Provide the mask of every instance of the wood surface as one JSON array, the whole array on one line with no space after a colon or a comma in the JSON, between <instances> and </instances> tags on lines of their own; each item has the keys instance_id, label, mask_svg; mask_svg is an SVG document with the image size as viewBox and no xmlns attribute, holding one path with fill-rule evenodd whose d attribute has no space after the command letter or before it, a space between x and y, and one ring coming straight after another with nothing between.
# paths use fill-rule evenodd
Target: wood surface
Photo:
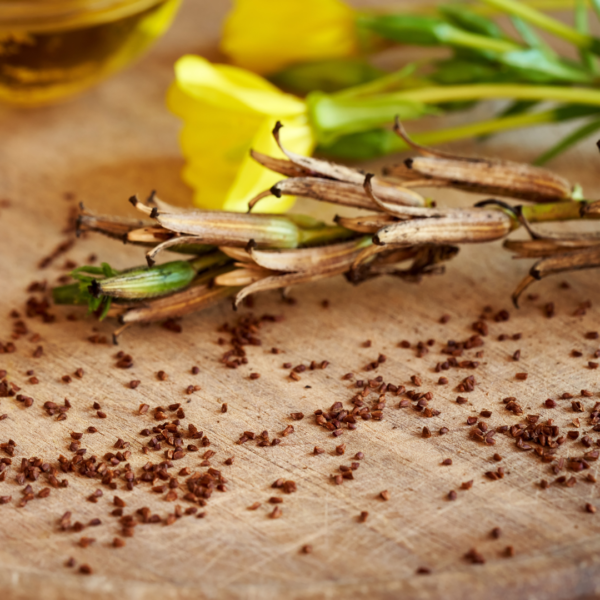
<instances>
[{"instance_id":1,"label":"wood surface","mask_svg":"<svg viewBox=\"0 0 600 600\"><path fill-rule=\"evenodd\" d=\"M10 398L0 399L0 444L13 438L18 448L0 492L14 499L0 508L0 597L5 600L260 598L583 599L600 597L600 515L584 511L586 502L600 508L597 484L583 482L584 475L597 472L597 462L570 488L556 484L543 491L538 482L556 477L534 453L518 451L512 438L499 434L492 448L471 440L466 418L490 409L490 427L524 422L504 409L502 398L515 395L527 413L553 419L563 430L575 430L573 418L581 417L580 433L589 431L588 414L599 397L598 372L585 367L599 344L583 335L598 328L598 272L582 273L535 284L539 299L513 310L509 294L531 263L514 261L498 244L463 249L443 277L433 277L416 286L385 277L353 288L341 278L294 289L295 305L284 303L276 292L258 297L253 310L233 313L228 302L183 320L181 334L156 326L128 330L117 347L89 343L90 334L111 335L115 322L97 323L72 309L54 308L55 324L27 318L29 333L15 341L18 352L0 355L0 368L36 402L30 409ZM65 238L61 232L70 208L79 200L94 210L133 215L126 197L156 188L163 198L184 205L192 194L179 180L178 123L163 107L174 58L191 49L211 56L225 4L195 0L186 4L173 30L143 62L73 102L32 111L0 110L0 198L11 202L0 206L0 342L10 341L12 308L23 311L30 281L57 281L66 258L83 264L93 252L117 268L144 262L142 252L90 234L45 271L36 264ZM186 515L171 525L139 525L123 549L110 546L121 527L110 513L115 492L127 502L126 515L145 505L164 519L177 505L150 491L148 484L113 492L96 481L70 473L68 486L18 508L22 487L14 481L21 458L37 456L55 465L59 454L69 455L70 432L97 426L99 433L82 438L89 456L113 452L117 437L131 443L133 470L163 459L162 452L143 455L141 429L154 425L151 414L139 416L139 404L164 405L182 401L187 419L209 435L215 455L210 462L228 478L227 491L212 494L203 520ZM418 373L441 415L428 420L411 408L398 410L398 398L389 394L382 421L362 421L337 439L314 423L313 412L341 401L348 408L354 390L341 376L350 371L365 379L364 367L381 353L388 357L377 371L388 382L413 387L409 378ZM485 305L510 311L510 321L490 322L480 366L473 372L479 384L463 406L456 404L456 386L471 370L450 369L448 386L440 386L433 368L447 339L465 340ZM284 320L261 327L262 346L248 348L249 364L234 371L218 362L226 346L218 345L218 326L234 322L248 313L282 315ZM561 173L581 182L593 198L599 160L593 148L581 147L556 164ZM545 140L528 133L499 137L478 147L483 153L530 159ZM279 433L291 423L296 430L277 447L259 448L255 443L235 444L243 431ZM56 522L67 509L84 524L98 516L103 524L77 533L60 531ZM330 478L360 450L365 456L353 479L337 487ZM293 382L281 363L307 364L328 360L328 369L302 372L301 381ZM42 407L45 401L61 402L67 396L73 405L65 422L49 417ZM561 400L555 410L546 409L542 402L568 391L584 403L586 413L574 414L569 401ZM436 340L425 358L398 346L401 340L417 341ZM296 481L298 492L287 495L270 487L279 477ZM132 354L135 364L129 371L114 368L117 350ZM174 472L185 466L200 471L200 451L175 462ZM64 566L70 556L94 568L88 577ZM269 497L283 495L282 518L270 519ZM579 442L567 442L558 455L580 457L585 449ZM473 547L483 554L487 563L474 566L462 557ZM579 304L588 299L594 304L584 317L571 316ZM493 482L483 475L501 464L507 475ZM85 375L67 385L60 378L83 367ZM105 491L97 504L85 500L98 487ZM554 301L557 315L546 319L543 306ZM98 541L84 550L77 543L82 535ZM522 333L522 340L497 341L502 334ZM96 401L109 416L100 420L91 406ZM28 369L34 369L41 384L28 385ZM451 201L467 204L474 198L454 194ZM195 383L203 389L188 396L184 388ZM472 490L460 491L461 482L474 479ZM47 485L43 476L32 485L36 492ZM489 535L494 526L503 529L499 541ZM515 548L513 559L502 555L507 544ZM434 433L428 440L420 437L424 425ZM126 385L134 378L143 381L135 391ZM156 379L159 369L169 373L168 382ZM304 420L291 421L291 412L304 412ZM357 522L361 510L370 512L366 523ZM528 372L528 381L516 381L516 372ZM431 575L416 575L418 567L430 567ZM40 343L45 351L41 358L31 356ZM344 457L334 451L341 442L347 445ZM570 358L572 348L582 350L583 358ZM592 398L579 398L584 387L594 393ZM491 459L494 451L505 457L500 464ZM300 553L305 544L313 545L313 554ZM442 313L452 317L446 325L438 323ZM387 503L378 496L383 489L391 494ZM318 210L306 201L297 210ZM312 453L316 444L326 451L317 457ZM449 490L457 490L457 500L447 500ZM253 512L246 508L256 501L263 505ZM520 348L520 363L510 358ZM566 279L571 289L557 286Z\"/></svg>"}]
</instances>

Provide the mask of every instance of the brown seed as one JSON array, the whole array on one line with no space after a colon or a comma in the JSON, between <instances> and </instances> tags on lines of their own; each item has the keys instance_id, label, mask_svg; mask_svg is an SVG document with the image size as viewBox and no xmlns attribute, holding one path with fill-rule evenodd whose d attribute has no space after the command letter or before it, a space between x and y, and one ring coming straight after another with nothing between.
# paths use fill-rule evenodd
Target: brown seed
<instances>
[{"instance_id":1,"label":"brown seed","mask_svg":"<svg viewBox=\"0 0 600 600\"><path fill-rule=\"evenodd\" d=\"M495 527L491 532L491 536L495 539L499 539L501 537L502 533L501 529L499 527Z\"/></svg>"},{"instance_id":2,"label":"brown seed","mask_svg":"<svg viewBox=\"0 0 600 600\"><path fill-rule=\"evenodd\" d=\"M251 373L249 376L249 377L251 380L255 380L259 378L260 378L261 375L258 373Z\"/></svg>"},{"instance_id":3,"label":"brown seed","mask_svg":"<svg viewBox=\"0 0 600 600\"><path fill-rule=\"evenodd\" d=\"M444 459L441 464L445 466L448 466L453 464L453 462L451 458L446 458L448 459Z\"/></svg>"},{"instance_id":4,"label":"brown seed","mask_svg":"<svg viewBox=\"0 0 600 600\"><path fill-rule=\"evenodd\" d=\"M380 492L380 496L384 501L388 501L389 500L391 496L388 490L383 490L385 491Z\"/></svg>"},{"instance_id":5,"label":"brown seed","mask_svg":"<svg viewBox=\"0 0 600 600\"><path fill-rule=\"evenodd\" d=\"M248 510L253 510L253 511L258 509L261 505L261 503L259 502L255 502L250 506L249 505Z\"/></svg>"},{"instance_id":6,"label":"brown seed","mask_svg":"<svg viewBox=\"0 0 600 600\"><path fill-rule=\"evenodd\" d=\"M556 407L556 403L555 401L551 399L547 399L544 404L548 408L554 408Z\"/></svg>"},{"instance_id":7,"label":"brown seed","mask_svg":"<svg viewBox=\"0 0 600 600\"><path fill-rule=\"evenodd\" d=\"M282 515L282 510L279 506L275 506L275 507L271 513L270 512L269 516L271 519L276 519L281 517Z\"/></svg>"},{"instance_id":8,"label":"brown seed","mask_svg":"<svg viewBox=\"0 0 600 600\"><path fill-rule=\"evenodd\" d=\"M416 375L412 375L411 378L412 383L416 386L418 387L422 385L422 381L420 377Z\"/></svg>"},{"instance_id":9,"label":"brown seed","mask_svg":"<svg viewBox=\"0 0 600 600\"><path fill-rule=\"evenodd\" d=\"M199 374L200 370L199 367L195 366L193 366L191 370L191 373L195 375Z\"/></svg>"},{"instance_id":10,"label":"brown seed","mask_svg":"<svg viewBox=\"0 0 600 600\"><path fill-rule=\"evenodd\" d=\"M432 434L431 434L430 430L426 427L423 427L421 437L424 438L430 438Z\"/></svg>"},{"instance_id":11,"label":"brown seed","mask_svg":"<svg viewBox=\"0 0 600 600\"><path fill-rule=\"evenodd\" d=\"M517 380L522 380L522 381L527 379L528 375L527 373L516 373L515 377L516 377Z\"/></svg>"},{"instance_id":12,"label":"brown seed","mask_svg":"<svg viewBox=\"0 0 600 600\"><path fill-rule=\"evenodd\" d=\"M102 411L97 411L97 416L102 419L107 418L107 414Z\"/></svg>"},{"instance_id":13,"label":"brown seed","mask_svg":"<svg viewBox=\"0 0 600 600\"><path fill-rule=\"evenodd\" d=\"M317 446L315 446L313 452L316 455L324 453L326 451L322 448Z\"/></svg>"},{"instance_id":14,"label":"brown seed","mask_svg":"<svg viewBox=\"0 0 600 600\"><path fill-rule=\"evenodd\" d=\"M448 383L448 379L445 377L440 377L438 380L438 384L441 385L446 385Z\"/></svg>"},{"instance_id":15,"label":"brown seed","mask_svg":"<svg viewBox=\"0 0 600 600\"><path fill-rule=\"evenodd\" d=\"M588 367L591 369L597 369L599 365L599 363L598 362L590 361L588 363Z\"/></svg>"},{"instance_id":16,"label":"brown seed","mask_svg":"<svg viewBox=\"0 0 600 600\"><path fill-rule=\"evenodd\" d=\"M512 357L514 361L519 361L521 356L521 352L520 350L516 350L513 354Z\"/></svg>"},{"instance_id":17,"label":"brown seed","mask_svg":"<svg viewBox=\"0 0 600 600\"><path fill-rule=\"evenodd\" d=\"M221 411L222 413L226 413L228 410L228 405L227 403L223 403L221 407Z\"/></svg>"},{"instance_id":18,"label":"brown seed","mask_svg":"<svg viewBox=\"0 0 600 600\"><path fill-rule=\"evenodd\" d=\"M590 503L586 503L585 508L585 509L588 513L592 513L592 514L596 512L596 507Z\"/></svg>"},{"instance_id":19,"label":"brown seed","mask_svg":"<svg viewBox=\"0 0 600 600\"><path fill-rule=\"evenodd\" d=\"M502 456L497 453L496 452L493 456L493 459L498 462L502 460Z\"/></svg>"},{"instance_id":20,"label":"brown seed","mask_svg":"<svg viewBox=\"0 0 600 600\"><path fill-rule=\"evenodd\" d=\"M141 404L138 410L139 414L145 414L147 413L149 409L149 405L147 404Z\"/></svg>"},{"instance_id":21,"label":"brown seed","mask_svg":"<svg viewBox=\"0 0 600 600\"><path fill-rule=\"evenodd\" d=\"M126 545L126 541L121 538L117 537L116 536L113 540L113 547L118 548L124 547Z\"/></svg>"},{"instance_id":22,"label":"brown seed","mask_svg":"<svg viewBox=\"0 0 600 600\"><path fill-rule=\"evenodd\" d=\"M346 448L346 444L341 444L337 446L335 450L337 455L343 455L345 452Z\"/></svg>"},{"instance_id":23,"label":"brown seed","mask_svg":"<svg viewBox=\"0 0 600 600\"><path fill-rule=\"evenodd\" d=\"M361 523L363 523L367 521L369 514L369 512L367 511L361 511L360 515L358 517L358 521Z\"/></svg>"},{"instance_id":24,"label":"brown seed","mask_svg":"<svg viewBox=\"0 0 600 600\"><path fill-rule=\"evenodd\" d=\"M515 553L513 546L510 545L506 547L504 553L506 557L512 557L516 554Z\"/></svg>"},{"instance_id":25,"label":"brown seed","mask_svg":"<svg viewBox=\"0 0 600 600\"><path fill-rule=\"evenodd\" d=\"M311 554L313 551L313 546L309 544L302 546L301 551L304 554Z\"/></svg>"},{"instance_id":26,"label":"brown seed","mask_svg":"<svg viewBox=\"0 0 600 600\"><path fill-rule=\"evenodd\" d=\"M164 381L168 380L168 375L165 371L161 370L157 372L157 377L160 381Z\"/></svg>"},{"instance_id":27,"label":"brown seed","mask_svg":"<svg viewBox=\"0 0 600 600\"><path fill-rule=\"evenodd\" d=\"M92 568L87 564L81 564L79 568L79 572L83 574L88 575L92 574L93 572Z\"/></svg>"},{"instance_id":28,"label":"brown seed","mask_svg":"<svg viewBox=\"0 0 600 600\"><path fill-rule=\"evenodd\" d=\"M459 404L464 404L467 402L467 398L460 396L459 395L456 399L456 402Z\"/></svg>"},{"instance_id":29,"label":"brown seed","mask_svg":"<svg viewBox=\"0 0 600 600\"><path fill-rule=\"evenodd\" d=\"M600 338L599 337L599 333L595 331L590 331L585 334L585 339L588 339L592 340Z\"/></svg>"},{"instance_id":30,"label":"brown seed","mask_svg":"<svg viewBox=\"0 0 600 600\"><path fill-rule=\"evenodd\" d=\"M448 493L448 500L453 501L457 499L457 495L456 491L452 490Z\"/></svg>"},{"instance_id":31,"label":"brown seed","mask_svg":"<svg viewBox=\"0 0 600 600\"><path fill-rule=\"evenodd\" d=\"M131 380L129 383L129 387L132 389L136 389L141 383L141 381L139 380ZM116 537L115 539L117 539Z\"/></svg>"},{"instance_id":32,"label":"brown seed","mask_svg":"<svg viewBox=\"0 0 600 600\"><path fill-rule=\"evenodd\" d=\"M464 558L468 560L474 564L484 564L485 562L485 558L477 550L473 548L468 552L464 555Z\"/></svg>"}]
</instances>

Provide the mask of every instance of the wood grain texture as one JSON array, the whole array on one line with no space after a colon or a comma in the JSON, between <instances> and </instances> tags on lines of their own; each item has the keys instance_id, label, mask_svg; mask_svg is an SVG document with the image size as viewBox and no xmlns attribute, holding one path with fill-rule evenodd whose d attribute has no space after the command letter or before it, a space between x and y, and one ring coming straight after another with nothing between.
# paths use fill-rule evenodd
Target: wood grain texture
<instances>
[{"instance_id":1,"label":"wood grain texture","mask_svg":"<svg viewBox=\"0 0 600 600\"><path fill-rule=\"evenodd\" d=\"M249 365L233 371L222 366L218 327L249 312L232 313L228 302L185 319L180 335L155 326L127 331L118 347L88 343L91 334L110 335L115 323L98 324L79 313L78 321L67 321L68 309L54 309L56 324L27 319L30 334L16 341L17 353L0 355L0 366L36 403L28 409L10 397L0 400L0 442L14 439L18 449L0 493L14 498L0 509L0 586L2 600L104 600L112 597L179 600L203 598L503 598L586 599L600 596L600 516L584 512L585 502L599 506L597 485L584 482L581 473L574 488L554 485L543 492L537 483L555 476L531 453L517 451L511 438L500 435L494 448L470 440L466 418L491 409L490 426L523 422L504 409L502 398L515 395L529 414L539 414L570 430L573 417L582 417L580 431L589 431L587 413L599 398L598 372L585 368L598 343L584 339L585 332L599 328L596 305L583 317L570 316L582 300L596 300L600 289L595 271L569 276L570 289L559 289L557 279L536 285L541 298L517 311L510 307L510 292L528 267L494 245L463 249L445 276L428 279L418 286L384 278L353 288L341 278L295 289L296 306L283 303L275 292L258 297L253 313L283 314L285 320L261 327L262 347L249 347ZM22 310L31 280L57 281L65 257L43 272L36 264L60 242L67 210L79 199L93 210L133 214L126 197L156 188L165 199L184 205L191 196L179 179L178 122L162 108L174 58L190 48L211 49L225 4L198 2L187 4L174 30L145 61L76 101L38 111L0 111L0 198L11 199L11 208L0 208L0 341L10 340L10 309ZM155 422L136 413L142 402L152 407L182 401L187 419L207 433L216 454L210 462L228 477L227 492L214 492L203 519L185 516L172 525L140 525L124 549L109 545L121 529L110 513L113 493L94 480L68 474L69 486L17 508L22 487L14 482L20 458L38 456L55 464L59 454L69 455L70 432L96 425L99 433L82 438L89 455L104 456L119 437L131 443L131 464L136 472L146 463L139 431ZM365 378L364 366L383 352L388 358L377 371L386 381L411 387L410 376L420 373L440 416L427 420L412 409L398 410L398 398L389 395L382 422L366 421L337 439L314 424L311 414L340 400L347 407L354 390L341 377L350 370ZM465 406L456 405L457 385L471 370L450 370L448 386L439 386L434 369L443 341L467 339L484 305L511 311L510 321L491 324L480 366L474 373L478 384ZM79 241L67 257L81 264L93 252L117 268L143 262L143 252L92 235ZM117 494L127 501L126 514L146 505L164 518L174 507L145 483L128 492L120 480ZM591 152L573 152L561 172L593 189L598 158ZM531 158L536 140L509 136L485 143L484 152ZM291 423L296 431L275 448L235 444L243 430L280 432ZM103 524L78 534L58 531L57 520L68 509L83 524L98 516ZM360 450L366 455L353 480L336 487L330 478ZM65 422L48 417L41 405L68 397L73 405ZM551 411L541 405L565 392L572 393L585 404L586 414L574 414L567 400ZM308 364L313 360L331 362L326 370L305 371L295 383L281 363ZM403 339L411 341L437 340L424 359L397 345ZM483 473L499 465L490 459L495 451L504 456L505 479L490 482ZM280 477L297 481L298 492L286 496L270 487ZM86 577L63 565L69 556L94 567L94 575ZM134 356L133 369L115 369L114 354L120 349ZM284 495L281 519L268 519L272 495ZM488 559L485 565L470 565L462 556L474 546ZM581 456L585 448L571 441L561 448L560 456ZM200 454L190 453L175 466L199 469ZM60 378L82 367L86 375L67 385ZM100 486L104 496L95 505L84 499ZM545 319L543 305L553 300L557 316ZM98 539L85 550L76 544L82 535ZM522 340L497 342L498 335L519 333ZM98 401L109 418L99 419L91 405ZM40 385L27 384L28 370L35 369ZM506 545L515 546L515 558L501 556ZM189 397L183 391L193 383L203 388ZM414 574L421 565L433 569L429 577ZM455 194L449 200L468 204L474 199ZM289 414L300 411L307 415L303 421L291 421ZM460 492L460 483L474 479L473 489ZM42 358L31 357L38 343L45 347ZM503 528L501 540L489 536L493 527ZM573 347L585 353L579 360L568 356ZM526 382L514 380L516 371L530 374ZM334 453L339 443L348 445L344 457ZM584 387L594 392L591 399L577 396ZM423 425L433 430L431 439L421 438ZM387 503L377 496L385 488L392 494ZM143 382L135 391L126 386L134 378ZM299 552L305 543L314 546L312 555ZM158 381L157 370L167 371L169 381ZM371 514L365 524L356 518L364 510ZM320 456L311 454L315 444L327 450ZM522 352L520 363L510 359L516 348ZM452 489L459 491L456 502L446 500ZM438 322L444 312L452 317L445 326ZM34 331L42 337L37 344L28 339ZM43 477L33 484L35 492L45 485ZM246 510L256 500L263 505L256 511ZM162 459L162 452L148 455L154 463ZM436 432L444 425L451 431L443 437ZM222 465L229 456L236 456L233 466ZM297 210L315 210L307 201ZM453 466L439 465L450 456Z\"/></svg>"}]
</instances>

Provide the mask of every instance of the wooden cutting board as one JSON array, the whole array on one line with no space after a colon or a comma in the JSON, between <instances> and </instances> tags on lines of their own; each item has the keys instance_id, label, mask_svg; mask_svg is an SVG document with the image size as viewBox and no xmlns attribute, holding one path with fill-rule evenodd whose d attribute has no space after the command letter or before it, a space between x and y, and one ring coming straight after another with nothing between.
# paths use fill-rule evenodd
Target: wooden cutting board
<instances>
[{"instance_id":1,"label":"wooden cutting board","mask_svg":"<svg viewBox=\"0 0 600 600\"><path fill-rule=\"evenodd\" d=\"M14 341L18 351L0 355L0 367L35 403L28 409L11 397L0 399L0 444L14 439L17 448L0 493L13 499L0 507L0 585L2 600L107 599L276 598L592 598L600 595L600 516L585 511L586 502L600 508L598 485L583 480L588 473L597 474L596 462L584 473L560 472L578 482L572 487L554 483L544 491L539 482L557 477L537 455L517 449L512 438L498 433L495 447L473 441L466 418L476 416L492 428L524 422L504 409L503 398L515 395L527 414L553 419L563 431L590 432L589 411L599 399L598 371L586 367L599 343L583 336L598 329L598 280L596 271L569 276L570 289L561 288L557 279L538 284L533 291L541 295L517 311L510 304L510 292L529 268L495 245L463 249L446 274L412 285L396 279L380 279L353 288L341 278L294 289L295 304L284 303L275 292L257 298L254 308L233 313L228 302L183 320L181 334L155 326L126 331L119 346L89 343L90 335L110 336L115 322L96 323L79 311L52 308L56 323L25 318L28 333ZM190 191L179 181L178 123L162 106L174 58L191 48L200 51L213 45L222 8L198 0L186 6L175 28L145 61L78 100L34 111L0 111L0 181L0 209L0 341L11 342L11 309L23 312L29 283L44 280L51 286L65 271L65 259L84 264L92 252L118 268L144 262L141 252L96 236L85 238L43 271L36 265L66 237L61 233L70 209L80 200L96 211L131 214L126 197L155 188L173 203L189 203ZM82 447L101 460L119 438L129 443L131 469L140 474L143 464L164 460L163 452L141 453L148 440L139 431L155 424L151 413L138 415L142 402L153 408L181 402L186 415L181 424L195 423L211 439L211 465L227 478L226 491L215 491L206 504L204 519L189 514L165 525L176 504L188 509L182 489L173 503L142 482L130 492L121 479L115 491L81 475L66 474L69 485L19 507L23 487L15 481L22 458L38 457L54 465L61 454L72 457L70 432L96 427L99 433L83 436ZM337 438L314 422L313 412L339 402L350 408L356 379L374 377L413 389L412 375L419 375L440 415L429 419L411 408L398 409L399 398L389 394L382 421L363 421ZM465 353L465 358L479 360L478 369L450 369L448 385L439 385L435 365L447 357L439 351L448 340L465 340L485 306L509 310L510 320L490 323L484 346ZM282 315L283 321L264 324L258 333L263 345L248 347L248 364L234 371L222 365L219 327L249 315ZM145 506L162 519L159 524L139 524L124 548L112 548L112 539L122 533L118 518L111 516L114 494L126 501L125 515ZM561 171L594 190L597 156L583 149L561 163ZM484 151L532 157L530 132L525 145L517 134L486 143ZM276 448L236 443L243 431L266 431L282 440ZM60 531L57 520L67 511L82 524L99 517L101 524L78 533ZM337 486L331 476L352 463L357 451L365 454L353 478ZM542 403L568 391L584 404L585 413L573 413L569 399L548 410ZM203 449L174 462L173 475L183 467L202 472ZM456 404L458 383L472 373L478 382L465 405ZM328 360L327 369L307 370L294 382L281 364L303 365ZM42 408L47 400L61 404L67 397L72 406L65 421L59 421ZM577 440L563 444L559 456L581 456L586 448ZM117 350L133 355L134 365L129 371L114 367ZM297 491L289 495L271 487L278 478L296 481ZM283 497L281 518L270 519L272 496ZM474 547L485 557L485 564L472 564L463 556ZM425 357L416 357L415 344L434 339ZM363 369L381 353L387 358L374 373ZM585 316L572 316L581 301L594 303ZM502 466L505 477L494 482L484 475ZM80 368L85 374L67 384L61 379ZM48 485L44 474L32 486L35 494ZM547 319L543 307L553 301L556 316ZM97 488L104 491L97 504L86 500ZM96 538L87 549L78 545L81 536ZM92 566L92 576L78 573L81 563ZM100 419L92 403L98 402L108 418ZM522 339L499 341L497 336L519 334ZM516 381L516 372L528 372L527 381ZM127 385L133 378L142 381L135 391ZM294 411L306 415L300 422L290 419ZM169 374L167 382L157 379L159 369ZM469 204L473 199L454 195L453 200ZM582 388L594 392L591 398L580 398ZM41 383L29 384L30 368ZM514 558L505 557L506 546L514 547ZM581 358L570 357L572 348L584 352ZM503 531L497 540L490 533L497 526ZM423 426L431 429L432 437L422 438ZM358 522L361 511L370 513L365 523ZM420 566L431 570L430 575L416 574ZM315 205L306 203L297 210L315 210ZM75 558L76 567L64 566L69 557ZM282 437L288 424L296 431ZM202 389L186 395L189 385ZM473 479L470 491L459 489ZM43 356L32 356L41 344ZM520 349L520 362L511 358Z\"/></svg>"}]
</instances>

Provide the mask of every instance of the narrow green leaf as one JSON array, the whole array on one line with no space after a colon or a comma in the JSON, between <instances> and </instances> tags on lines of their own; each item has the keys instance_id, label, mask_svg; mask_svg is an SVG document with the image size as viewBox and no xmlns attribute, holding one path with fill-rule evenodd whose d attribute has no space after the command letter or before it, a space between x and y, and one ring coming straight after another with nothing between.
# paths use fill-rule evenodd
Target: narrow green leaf
<instances>
[{"instance_id":1,"label":"narrow green leaf","mask_svg":"<svg viewBox=\"0 0 600 600\"><path fill-rule=\"evenodd\" d=\"M598 119L585 124L568 135L537 158L533 163L534 164L540 166L545 164L558 156L582 140L588 137L599 130L600 130L600 119Z\"/></svg>"},{"instance_id":2,"label":"narrow green leaf","mask_svg":"<svg viewBox=\"0 0 600 600\"><path fill-rule=\"evenodd\" d=\"M430 46L436 46L448 44L453 46L466 47L482 51L505 52L520 49L520 45L505 39L496 39L466 31L455 26L440 18L418 15L395 14L377 16L365 15L359 16L357 21L360 26L367 28L383 37L400 43Z\"/></svg>"},{"instance_id":3,"label":"narrow green leaf","mask_svg":"<svg viewBox=\"0 0 600 600\"><path fill-rule=\"evenodd\" d=\"M499 59L502 63L513 68L524 71L524 77L538 77L540 82L557 82L587 84L593 84L595 79L591 73L576 63L571 63L561 59L549 56L541 49L532 48L527 50L504 53Z\"/></svg>"},{"instance_id":4,"label":"narrow green leaf","mask_svg":"<svg viewBox=\"0 0 600 600\"><path fill-rule=\"evenodd\" d=\"M589 30L588 9L586 0L576 0L574 14L575 27L577 31L584 34L588 34ZM596 58L589 50L581 48L579 52L582 64L592 73L597 74L598 72L598 66Z\"/></svg>"},{"instance_id":5,"label":"narrow green leaf","mask_svg":"<svg viewBox=\"0 0 600 600\"><path fill-rule=\"evenodd\" d=\"M443 4L438 7L439 12L451 22L459 27L468 31L474 33L497 39L507 39L507 37L500 27L492 20L471 10L463 5L457 4Z\"/></svg>"},{"instance_id":6,"label":"narrow green leaf","mask_svg":"<svg viewBox=\"0 0 600 600\"><path fill-rule=\"evenodd\" d=\"M329 93L360 85L377 79L383 76L385 72L371 65L363 59L348 58L344 59L326 60L292 65L269 77L270 81L279 87L300 95L305 95L314 90L318 90Z\"/></svg>"},{"instance_id":7,"label":"narrow green leaf","mask_svg":"<svg viewBox=\"0 0 600 600\"><path fill-rule=\"evenodd\" d=\"M555 57L556 53L551 49L549 45L544 42L537 34L524 20L517 16L512 16L510 19L519 34L523 40L529 47L538 49L548 56Z\"/></svg>"},{"instance_id":8,"label":"narrow green leaf","mask_svg":"<svg viewBox=\"0 0 600 600\"><path fill-rule=\"evenodd\" d=\"M103 307L102 311L99 316L99 320L102 321L107 316L112 304L112 298L108 297L104 297L103 300L104 300Z\"/></svg>"}]
</instances>

